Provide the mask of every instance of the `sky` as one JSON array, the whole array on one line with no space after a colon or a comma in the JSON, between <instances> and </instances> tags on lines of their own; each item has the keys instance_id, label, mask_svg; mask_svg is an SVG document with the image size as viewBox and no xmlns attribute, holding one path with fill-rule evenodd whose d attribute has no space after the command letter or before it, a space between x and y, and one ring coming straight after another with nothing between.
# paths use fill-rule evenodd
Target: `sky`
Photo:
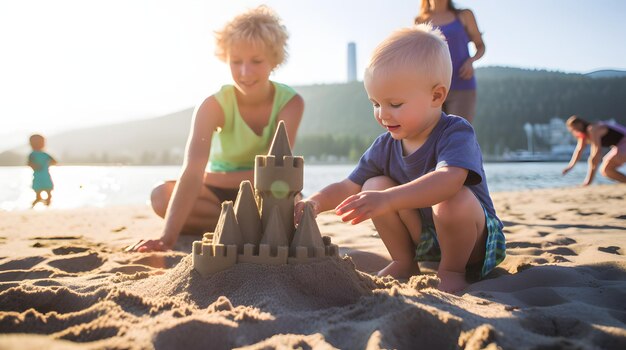
<instances>
[{"instance_id":1,"label":"sky","mask_svg":"<svg viewBox=\"0 0 626 350\"><path fill-rule=\"evenodd\" d=\"M18 144L25 144L29 134L36 132L50 135L65 130L156 117L194 106L231 80L228 67L215 58L213 33L239 12L266 3L280 15L290 34L288 62L274 73L271 79L292 85L344 82L346 78L347 42L354 41L357 45L357 72L360 79L370 51L394 29L411 25L421 1L395 0L272 0L264 1L242 0L106 0L2 0L0 4L0 150ZM475 67L497 65L585 73L600 69L626 70L626 0L464 0L455 2L458 7L473 9L487 48L486 54Z\"/></svg>"}]
</instances>

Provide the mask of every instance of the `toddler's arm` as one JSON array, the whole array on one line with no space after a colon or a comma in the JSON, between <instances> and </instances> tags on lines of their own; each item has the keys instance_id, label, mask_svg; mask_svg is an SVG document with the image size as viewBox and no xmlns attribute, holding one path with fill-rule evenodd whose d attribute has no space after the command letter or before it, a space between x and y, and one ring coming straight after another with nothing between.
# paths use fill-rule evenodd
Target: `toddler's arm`
<instances>
[{"instance_id":1,"label":"toddler's arm","mask_svg":"<svg viewBox=\"0 0 626 350\"><path fill-rule=\"evenodd\" d=\"M336 213L343 216L342 220L356 224L366 220L389 212L405 209L430 207L451 197L461 189L464 184L468 174L468 169L453 167L443 167L412 181L383 191L365 191L349 197L337 206Z\"/></svg>"}]
</instances>

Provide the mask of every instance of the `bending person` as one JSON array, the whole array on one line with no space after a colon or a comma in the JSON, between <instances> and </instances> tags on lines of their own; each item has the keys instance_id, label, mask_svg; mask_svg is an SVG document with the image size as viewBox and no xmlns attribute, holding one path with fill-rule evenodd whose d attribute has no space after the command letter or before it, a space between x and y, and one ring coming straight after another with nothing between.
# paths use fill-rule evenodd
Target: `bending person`
<instances>
[{"instance_id":1,"label":"bending person","mask_svg":"<svg viewBox=\"0 0 626 350\"><path fill-rule=\"evenodd\" d=\"M583 183L584 186L591 184L594 178L599 165L602 157L602 164L600 170L601 174L606 177L622 183L626 183L626 176L617 169L626 162L626 127L619 124L610 124L603 122L591 123L574 115L567 120L566 125L573 136L577 138L577 145L568 166L563 171L563 175L569 172L580 158L587 144L591 145L590 155L588 159L588 168L587 175ZM603 158L601 152L602 147L611 147L610 151Z\"/></svg>"}]
</instances>

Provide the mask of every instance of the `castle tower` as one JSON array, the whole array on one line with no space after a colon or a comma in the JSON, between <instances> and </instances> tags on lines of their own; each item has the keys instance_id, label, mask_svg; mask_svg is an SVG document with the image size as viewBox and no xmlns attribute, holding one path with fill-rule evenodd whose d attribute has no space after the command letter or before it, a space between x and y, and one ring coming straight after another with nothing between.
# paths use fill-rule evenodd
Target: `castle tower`
<instances>
[{"instance_id":1,"label":"castle tower","mask_svg":"<svg viewBox=\"0 0 626 350\"><path fill-rule=\"evenodd\" d=\"M280 120L273 140L268 155L256 155L254 176L256 193L261 213L262 227L266 229L270 220L270 215L273 208L277 207L288 235L288 243L292 240L295 228L294 223L294 204L295 196L303 189L303 166L304 162L302 157L293 157L284 123Z\"/></svg>"},{"instance_id":2,"label":"castle tower","mask_svg":"<svg viewBox=\"0 0 626 350\"><path fill-rule=\"evenodd\" d=\"M242 181L240 184L240 188L235 203L235 213L242 235L244 244L251 244L258 245L261 239L263 231L263 228L260 215L254 195L254 191L250 182L248 181Z\"/></svg>"}]
</instances>

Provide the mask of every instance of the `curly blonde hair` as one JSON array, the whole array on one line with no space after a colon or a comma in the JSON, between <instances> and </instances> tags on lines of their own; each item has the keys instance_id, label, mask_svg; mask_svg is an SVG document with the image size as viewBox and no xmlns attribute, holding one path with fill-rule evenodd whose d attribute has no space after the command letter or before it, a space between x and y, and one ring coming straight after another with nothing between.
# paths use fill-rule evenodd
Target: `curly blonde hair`
<instances>
[{"instance_id":1,"label":"curly blonde hair","mask_svg":"<svg viewBox=\"0 0 626 350\"><path fill-rule=\"evenodd\" d=\"M287 40L289 35L281 20L273 10L265 5L260 6L249 10L237 16L229 22L219 31L215 31L216 45L216 56L222 61L227 62L230 48L234 42L242 40L257 44L262 44L268 51L273 62L277 67L286 61L288 55L287 50Z\"/></svg>"}]
</instances>

